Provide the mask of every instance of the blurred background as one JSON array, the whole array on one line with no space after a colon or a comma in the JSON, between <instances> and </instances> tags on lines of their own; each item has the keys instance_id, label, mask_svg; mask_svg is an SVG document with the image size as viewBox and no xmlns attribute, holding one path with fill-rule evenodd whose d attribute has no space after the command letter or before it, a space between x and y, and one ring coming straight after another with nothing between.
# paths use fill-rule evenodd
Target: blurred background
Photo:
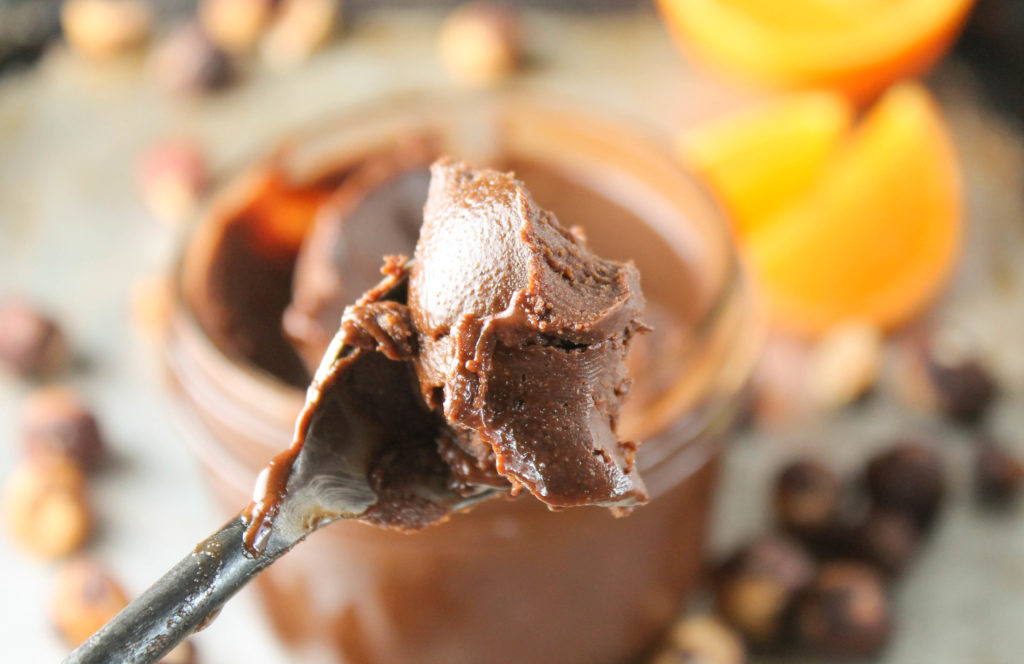
<instances>
[{"instance_id":1,"label":"blurred background","mask_svg":"<svg viewBox=\"0 0 1024 664\"><path fill-rule=\"evenodd\" d=\"M521 88L569 97L648 127L683 166L697 174L725 211L767 324L761 354L750 385L742 425L725 454L707 554L708 580L685 607L654 661L712 664L866 661L894 664L1012 664L1024 649L1024 525L1018 499L1024 482L1024 8L1020 0L657 0L569 0L513 3L356 0L0 0L0 475L5 478L0 551L0 651L8 661L57 661L221 522L173 416L161 360L169 304L168 279L196 208L223 179L297 130L370 102L415 90L443 94ZM290 662L249 590L167 662Z\"/></svg>"}]
</instances>

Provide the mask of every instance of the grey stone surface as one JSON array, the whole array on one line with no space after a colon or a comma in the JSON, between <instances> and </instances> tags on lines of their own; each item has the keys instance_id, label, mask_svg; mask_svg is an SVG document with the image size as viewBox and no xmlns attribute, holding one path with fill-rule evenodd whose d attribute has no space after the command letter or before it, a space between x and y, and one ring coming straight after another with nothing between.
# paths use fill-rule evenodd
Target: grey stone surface
<instances>
[{"instance_id":1,"label":"grey stone surface","mask_svg":"<svg viewBox=\"0 0 1024 664\"><path fill-rule=\"evenodd\" d=\"M177 235L151 218L136 193L135 166L147 144L169 134L191 134L203 142L218 173L311 121L397 90L443 88L449 85L434 55L435 13L365 16L332 47L295 72L253 71L245 85L217 97L190 103L167 103L156 91L141 58L100 66L79 61L61 49L50 54L37 70L0 81L0 296L24 292L50 308L66 326L80 361L68 380L82 390L101 416L115 458L93 482L101 526L87 552L109 563L136 593L221 522L174 427L155 349L132 327L130 293L136 279L168 270ZM902 632L883 662L887 664L1014 664L1024 643L1024 522L1019 516L979 517L964 499L966 446L945 445L957 473L957 499L932 544L897 596ZM942 312L975 328L993 351L1003 380L1017 393L995 412L992 425L1024 451L1024 420L1019 397L1024 388L1024 316L1022 312L1024 153L1017 135L977 105L967 76L952 67L937 82L955 126L967 173L971 223L968 256ZM664 129L684 126L742 100L748 94L701 78L690 71L652 15L642 14L587 17L531 14L527 26L533 57L519 84L544 87L591 101L598 107L639 117ZM729 451L713 543L718 551L763 526L764 490L772 469L797 448L827 448L844 463L853 465L889 433L908 427L936 427L883 399L836 419L812 423L797 431L743 438ZM31 561L0 538L0 659L7 661L57 661L65 652L47 624L47 599L54 566ZM269 635L252 595L244 592L197 641L204 661L266 663L290 661ZM0 380L0 475L6 475L16 460L17 409L27 389L16 382Z\"/></svg>"}]
</instances>

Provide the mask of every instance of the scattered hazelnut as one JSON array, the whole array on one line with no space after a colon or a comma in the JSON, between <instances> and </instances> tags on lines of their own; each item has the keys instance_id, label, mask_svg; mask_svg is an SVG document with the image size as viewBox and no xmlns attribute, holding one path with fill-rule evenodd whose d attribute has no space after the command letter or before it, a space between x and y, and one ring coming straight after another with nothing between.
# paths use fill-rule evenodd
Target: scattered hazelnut
<instances>
[{"instance_id":1,"label":"scattered hazelnut","mask_svg":"<svg viewBox=\"0 0 1024 664\"><path fill-rule=\"evenodd\" d=\"M852 403L867 393L874 386L881 364L883 345L883 335L877 327L861 323L851 322L838 325L832 329L811 349L807 374L809 398L822 408L839 408Z\"/></svg>"},{"instance_id":2,"label":"scattered hazelnut","mask_svg":"<svg viewBox=\"0 0 1024 664\"><path fill-rule=\"evenodd\" d=\"M78 467L63 459L52 457L40 462L22 462L9 478L3 495L2 512L8 533L12 540L31 554L44 559L58 558L75 552L88 540L92 527L92 515L87 496L84 476Z\"/></svg>"},{"instance_id":3,"label":"scattered hazelnut","mask_svg":"<svg viewBox=\"0 0 1024 664\"><path fill-rule=\"evenodd\" d=\"M875 509L851 533L851 542L855 555L878 569L885 575L895 576L905 570L917 553L920 535L913 522L903 513L885 509Z\"/></svg>"},{"instance_id":4,"label":"scattered hazelnut","mask_svg":"<svg viewBox=\"0 0 1024 664\"><path fill-rule=\"evenodd\" d=\"M890 609L881 577L870 567L859 563L845 562L834 562L823 565L818 575L796 603L795 624L799 641L806 648L829 655L849 657L875 655L887 644L891 629Z\"/></svg>"},{"instance_id":5,"label":"scattered hazelnut","mask_svg":"<svg viewBox=\"0 0 1024 664\"><path fill-rule=\"evenodd\" d=\"M339 14L339 0L281 0L281 5L261 44L261 53L265 61L273 67L286 68L301 63L327 42L334 32Z\"/></svg>"},{"instance_id":6,"label":"scattered hazelnut","mask_svg":"<svg viewBox=\"0 0 1024 664\"><path fill-rule=\"evenodd\" d=\"M17 375L27 378L51 375L59 371L66 365L68 358L68 351L65 337L55 322L24 301L14 300L0 305L0 363Z\"/></svg>"},{"instance_id":7,"label":"scattered hazelnut","mask_svg":"<svg viewBox=\"0 0 1024 664\"><path fill-rule=\"evenodd\" d=\"M806 344L794 339L780 335L772 335L767 340L757 361L752 378L752 415L755 426L762 429L784 428L814 412L814 407L807 389L807 377L809 354Z\"/></svg>"},{"instance_id":8,"label":"scattered hazelnut","mask_svg":"<svg viewBox=\"0 0 1024 664\"><path fill-rule=\"evenodd\" d=\"M138 280L133 286L131 295L133 320L140 332L150 339L159 341L169 324L172 297L171 285L165 276L154 276Z\"/></svg>"},{"instance_id":9,"label":"scattered hazelnut","mask_svg":"<svg viewBox=\"0 0 1024 664\"><path fill-rule=\"evenodd\" d=\"M797 542L783 536L771 535L758 538L732 555L721 567L715 579L715 605L719 614L752 644L761 647L777 645L785 639L787 630L786 619L792 599L810 580L814 573L814 564L808 554Z\"/></svg>"},{"instance_id":10,"label":"scattered hazelnut","mask_svg":"<svg viewBox=\"0 0 1024 664\"><path fill-rule=\"evenodd\" d=\"M169 94L183 97L196 96L228 87L236 78L236 66L231 56L211 41L197 23L186 23L177 28L161 42L154 54L152 65L157 81Z\"/></svg>"},{"instance_id":11,"label":"scattered hazelnut","mask_svg":"<svg viewBox=\"0 0 1024 664\"><path fill-rule=\"evenodd\" d=\"M128 604L127 594L109 572L96 562L88 559L76 559L65 564L56 574L51 601L51 615L57 629L69 646L76 647L86 640Z\"/></svg>"},{"instance_id":12,"label":"scattered hazelnut","mask_svg":"<svg viewBox=\"0 0 1024 664\"><path fill-rule=\"evenodd\" d=\"M146 40L150 28L151 16L147 5L139 0L66 0L62 6L61 21L65 37L72 49L88 57L99 59L111 57L139 46Z\"/></svg>"},{"instance_id":13,"label":"scattered hazelnut","mask_svg":"<svg viewBox=\"0 0 1024 664\"><path fill-rule=\"evenodd\" d=\"M904 395L913 402L935 409L960 423L973 424L982 418L994 400L998 390L994 379L979 358L979 353L973 340L961 329L954 327L947 327L911 337L911 348L907 359L902 382Z\"/></svg>"},{"instance_id":14,"label":"scattered hazelnut","mask_svg":"<svg viewBox=\"0 0 1024 664\"><path fill-rule=\"evenodd\" d=\"M520 64L522 52L519 17L511 8L497 3L481 1L466 4L452 12L445 20L441 28L439 40L439 50L442 63L451 75L460 82L472 86L485 86L492 85L512 74Z\"/></svg>"},{"instance_id":15,"label":"scattered hazelnut","mask_svg":"<svg viewBox=\"0 0 1024 664\"><path fill-rule=\"evenodd\" d=\"M678 621L669 634L668 642L654 660L652 664L743 664L746 660L746 654L743 642L737 633L719 620L711 616L697 616L684 618Z\"/></svg>"},{"instance_id":16,"label":"scattered hazelnut","mask_svg":"<svg viewBox=\"0 0 1024 664\"><path fill-rule=\"evenodd\" d=\"M206 184L206 168L204 156L199 146L193 140L177 138L165 140L149 148L142 160L140 171L140 184L143 196L151 210L160 218L169 222L181 221L193 210Z\"/></svg>"},{"instance_id":17,"label":"scattered hazelnut","mask_svg":"<svg viewBox=\"0 0 1024 664\"><path fill-rule=\"evenodd\" d=\"M980 503L993 507L1004 507L1020 495L1024 484L1024 463L995 442L987 439L980 442L975 460L974 477L975 495Z\"/></svg>"},{"instance_id":18,"label":"scattered hazelnut","mask_svg":"<svg viewBox=\"0 0 1024 664\"><path fill-rule=\"evenodd\" d=\"M908 442L899 444L871 459L866 468L866 486L875 505L905 513L918 528L927 528L933 521L944 498L946 487L944 462L933 449L919 442Z\"/></svg>"},{"instance_id":19,"label":"scattered hazelnut","mask_svg":"<svg viewBox=\"0 0 1024 664\"><path fill-rule=\"evenodd\" d=\"M160 660L159 664L196 664L197 660L196 649L191 641L187 640L180 643Z\"/></svg>"},{"instance_id":20,"label":"scattered hazelnut","mask_svg":"<svg viewBox=\"0 0 1024 664\"><path fill-rule=\"evenodd\" d=\"M777 477L774 492L774 505L777 522L783 529L806 542L812 542L820 539L832 531L838 518L841 490L841 483L835 473L820 463L809 459L799 459L785 466Z\"/></svg>"},{"instance_id":21,"label":"scattered hazelnut","mask_svg":"<svg viewBox=\"0 0 1024 664\"><path fill-rule=\"evenodd\" d=\"M48 387L36 391L27 400L23 412L22 434L27 456L31 459L41 460L45 456L56 455L74 463L83 469L94 467L103 456L104 448L97 421L76 393L67 387Z\"/></svg>"},{"instance_id":22,"label":"scattered hazelnut","mask_svg":"<svg viewBox=\"0 0 1024 664\"><path fill-rule=\"evenodd\" d=\"M198 7L198 15L200 23L211 40L221 48L231 53L245 53L254 49L269 24L277 4L276 0L200 0Z\"/></svg>"}]
</instances>

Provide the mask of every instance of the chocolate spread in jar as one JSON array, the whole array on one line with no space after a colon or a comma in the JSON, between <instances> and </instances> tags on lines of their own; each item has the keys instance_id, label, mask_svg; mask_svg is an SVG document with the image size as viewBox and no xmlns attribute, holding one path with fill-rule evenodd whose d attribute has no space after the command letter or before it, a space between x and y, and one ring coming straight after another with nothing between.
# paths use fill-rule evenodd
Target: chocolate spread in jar
<instances>
[{"instance_id":1,"label":"chocolate spread in jar","mask_svg":"<svg viewBox=\"0 0 1024 664\"><path fill-rule=\"evenodd\" d=\"M292 464L301 450L312 418L331 400L341 400L361 421L359 427L343 428L350 418L339 417L338 445L351 444L353 435L372 435L376 447L368 476L379 500L358 517L376 524L403 530L420 528L447 517L445 510L425 499L416 487L442 480L451 488L470 492L479 485L494 486L504 477L514 492L524 487L549 506L601 505L622 510L646 502L646 491L634 467L635 443L617 440L618 413L631 385L624 363L632 338L646 329L640 318L644 303L635 266L599 258L588 249L581 235L562 228L553 214L538 207L520 182L508 173L475 169L443 157L432 165L430 187L413 262L393 256L385 262L386 279L361 297L342 316L339 357L318 371L292 446L270 464L263 487L248 510L247 544L254 550L276 516Z\"/></svg>"}]
</instances>

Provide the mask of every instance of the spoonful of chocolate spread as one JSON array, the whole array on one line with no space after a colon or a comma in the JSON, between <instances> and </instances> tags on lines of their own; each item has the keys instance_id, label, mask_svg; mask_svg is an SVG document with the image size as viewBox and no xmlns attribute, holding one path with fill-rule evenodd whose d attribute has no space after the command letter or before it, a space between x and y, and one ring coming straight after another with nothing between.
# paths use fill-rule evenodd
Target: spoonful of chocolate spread
<instances>
[{"instance_id":1,"label":"spoonful of chocolate spread","mask_svg":"<svg viewBox=\"0 0 1024 664\"><path fill-rule=\"evenodd\" d=\"M211 618L244 584L314 530L338 519L356 519L382 527L410 532L443 521L458 511L493 496L525 490L554 509L585 505L600 505L622 513L646 502L645 488L634 467L635 443L617 439L617 418L631 383L624 364L633 337L646 329L641 318L644 304L636 267L594 256L580 233L563 228L553 214L539 208L513 174L471 168L443 157L432 165L422 225L412 261L403 256L386 256L382 280L347 308L310 385L291 445L269 463L257 479L252 503L71 654L66 662L154 662Z\"/></svg>"}]
</instances>

